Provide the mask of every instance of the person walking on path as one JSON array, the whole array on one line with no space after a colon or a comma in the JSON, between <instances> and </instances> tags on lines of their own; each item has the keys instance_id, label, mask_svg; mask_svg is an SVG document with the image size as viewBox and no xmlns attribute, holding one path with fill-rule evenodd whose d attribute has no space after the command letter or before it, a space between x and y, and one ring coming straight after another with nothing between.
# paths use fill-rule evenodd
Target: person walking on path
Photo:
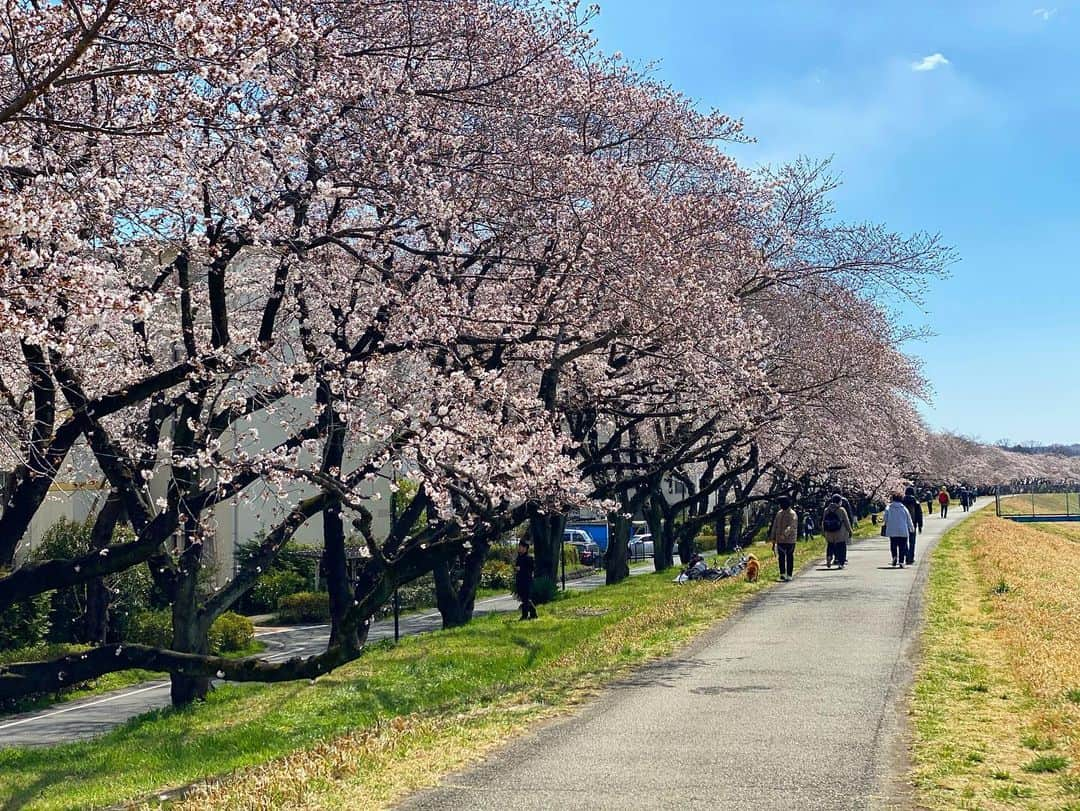
<instances>
[{"instance_id":1,"label":"person walking on path","mask_svg":"<svg viewBox=\"0 0 1080 811\"><path fill-rule=\"evenodd\" d=\"M940 506L940 516L942 519L947 518L948 508L950 501L950 497L947 489L943 486L938 494L937 499Z\"/></svg>"},{"instance_id":2,"label":"person walking on path","mask_svg":"<svg viewBox=\"0 0 1080 811\"><path fill-rule=\"evenodd\" d=\"M885 510L884 519L883 534L890 539L890 549L893 567L904 568L907 552L908 539L915 530L915 526L911 516L903 502L903 497L898 493L894 493L890 503Z\"/></svg>"},{"instance_id":3,"label":"person walking on path","mask_svg":"<svg viewBox=\"0 0 1080 811\"><path fill-rule=\"evenodd\" d=\"M959 498L962 508L964 512L968 512L970 504L970 497L969 493L967 489L962 489L960 492Z\"/></svg>"},{"instance_id":4,"label":"person walking on path","mask_svg":"<svg viewBox=\"0 0 1080 811\"><path fill-rule=\"evenodd\" d=\"M926 512L926 517L932 516L933 511L933 502L934 496L933 491L929 489L925 492Z\"/></svg>"},{"instance_id":5,"label":"person walking on path","mask_svg":"<svg viewBox=\"0 0 1080 811\"><path fill-rule=\"evenodd\" d=\"M827 549L826 568L830 568L833 562L837 563L838 568L843 569L847 561L847 546L852 534L851 523L846 510L842 506L841 497L834 495L824 510L822 518L822 527L827 543Z\"/></svg>"},{"instance_id":6,"label":"person walking on path","mask_svg":"<svg viewBox=\"0 0 1080 811\"><path fill-rule=\"evenodd\" d=\"M804 516L802 527L803 540L810 541L816 530L816 527L812 516L809 511Z\"/></svg>"},{"instance_id":7,"label":"person walking on path","mask_svg":"<svg viewBox=\"0 0 1080 811\"><path fill-rule=\"evenodd\" d=\"M909 566L914 563L914 559L917 533L923 532L923 514L921 506L916 496L914 487L909 486L906 489L903 502L909 513L916 528L909 533L906 555L906 562Z\"/></svg>"},{"instance_id":8,"label":"person walking on path","mask_svg":"<svg viewBox=\"0 0 1080 811\"><path fill-rule=\"evenodd\" d=\"M793 576L795 550L798 533L798 516L791 506L790 498L783 496L778 499L779 509L772 522L769 535L773 550L778 556L781 581L790 581Z\"/></svg>"},{"instance_id":9,"label":"person walking on path","mask_svg":"<svg viewBox=\"0 0 1080 811\"><path fill-rule=\"evenodd\" d=\"M853 528L858 526L858 522L853 508L849 500L847 499L839 493L834 493L830 501L839 498L839 502L847 514L850 526Z\"/></svg>"},{"instance_id":10,"label":"person walking on path","mask_svg":"<svg viewBox=\"0 0 1080 811\"><path fill-rule=\"evenodd\" d=\"M515 592L521 602L521 620L536 619L537 614L536 608L531 599L531 595L535 566L535 561L529 553L529 546L527 542L523 541L518 544L518 554L515 567Z\"/></svg>"}]
</instances>

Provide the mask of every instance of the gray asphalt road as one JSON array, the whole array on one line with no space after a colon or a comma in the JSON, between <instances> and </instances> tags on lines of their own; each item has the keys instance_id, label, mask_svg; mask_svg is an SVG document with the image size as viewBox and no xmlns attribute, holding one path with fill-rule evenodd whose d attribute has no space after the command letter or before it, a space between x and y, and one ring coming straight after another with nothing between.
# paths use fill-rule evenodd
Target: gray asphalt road
<instances>
[{"instance_id":1,"label":"gray asphalt road","mask_svg":"<svg viewBox=\"0 0 1080 811\"><path fill-rule=\"evenodd\" d=\"M706 634L679 656L649 666L608 690L575 718L548 726L509 745L475 768L448 778L441 787L410 798L404 809L537 809L825 809L911 808L904 781L906 702L926 574L926 556L945 530L967 515L959 510L947 520L931 517L917 545L917 566L891 570L887 539L877 538L852 546L849 565L843 572L817 565L769 591L745 611Z\"/></svg>"},{"instance_id":2,"label":"gray asphalt road","mask_svg":"<svg viewBox=\"0 0 1080 811\"><path fill-rule=\"evenodd\" d=\"M92 737L103 733L133 717L169 705L169 681L162 680L59 705L36 713L0 718L0 748L19 746L43 746ZM313 655L325 650L329 632L329 625L314 625L305 627L259 628L255 635L268 645L263 657L271 661L282 661L291 657ZM401 635L411 635L439 629L442 621L437 610L403 616L400 621ZM477 601L476 614L517 611L519 604L510 594ZM376 622L369 633L370 642L393 637L393 619ZM604 584L603 574L567 582L568 590L587 590ZM651 571L651 565L633 568L635 574Z\"/></svg>"}]
</instances>

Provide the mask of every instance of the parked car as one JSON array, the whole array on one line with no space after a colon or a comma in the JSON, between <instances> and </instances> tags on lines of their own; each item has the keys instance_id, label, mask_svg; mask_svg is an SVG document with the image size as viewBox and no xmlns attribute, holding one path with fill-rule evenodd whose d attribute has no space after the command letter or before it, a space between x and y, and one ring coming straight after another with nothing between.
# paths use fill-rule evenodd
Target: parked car
<instances>
[{"instance_id":1,"label":"parked car","mask_svg":"<svg viewBox=\"0 0 1080 811\"><path fill-rule=\"evenodd\" d=\"M572 544L585 543L591 543L592 539L588 533L581 529L566 529L563 533L563 542Z\"/></svg>"},{"instance_id":2,"label":"parked car","mask_svg":"<svg viewBox=\"0 0 1080 811\"><path fill-rule=\"evenodd\" d=\"M592 567L599 566L601 562L601 553L598 545L591 541L586 542L576 541L571 544L576 548L579 562L583 565Z\"/></svg>"},{"instance_id":3,"label":"parked car","mask_svg":"<svg viewBox=\"0 0 1080 811\"><path fill-rule=\"evenodd\" d=\"M653 557L654 553L654 542L651 534L641 534L631 538L628 544L628 552L631 559L641 559Z\"/></svg>"}]
</instances>

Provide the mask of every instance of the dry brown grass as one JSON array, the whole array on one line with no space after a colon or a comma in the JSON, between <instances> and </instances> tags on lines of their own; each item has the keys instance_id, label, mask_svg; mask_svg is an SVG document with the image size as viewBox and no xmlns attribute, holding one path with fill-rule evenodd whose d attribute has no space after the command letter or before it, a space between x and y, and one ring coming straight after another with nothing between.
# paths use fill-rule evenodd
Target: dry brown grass
<instances>
[{"instance_id":1,"label":"dry brown grass","mask_svg":"<svg viewBox=\"0 0 1080 811\"><path fill-rule=\"evenodd\" d=\"M344 808L379 808L398 797L431 784L433 774L443 774L464 767L537 720L555 712L553 708L527 704L521 696L508 696L504 701L459 715L399 717L250 769L230 780L206 782L187 791L182 799L168 804L170 809L236 809L266 811L281 809Z\"/></svg>"},{"instance_id":2,"label":"dry brown grass","mask_svg":"<svg viewBox=\"0 0 1080 811\"><path fill-rule=\"evenodd\" d=\"M916 778L922 807L937 809L1033 809L1080 810L1080 709L1074 690L1080 686L1080 544L1037 525L1020 525L987 515L976 516L949 534L935 554L923 662L916 685L914 711L916 730Z\"/></svg>"}]
</instances>

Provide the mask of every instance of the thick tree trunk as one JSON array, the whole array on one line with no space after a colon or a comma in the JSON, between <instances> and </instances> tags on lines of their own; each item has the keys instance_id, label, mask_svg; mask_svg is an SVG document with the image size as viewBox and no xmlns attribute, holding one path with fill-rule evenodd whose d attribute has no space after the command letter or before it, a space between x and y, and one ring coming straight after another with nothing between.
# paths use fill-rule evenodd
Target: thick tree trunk
<instances>
[{"instance_id":1,"label":"thick tree trunk","mask_svg":"<svg viewBox=\"0 0 1080 811\"><path fill-rule=\"evenodd\" d=\"M209 652L208 629L199 621L196 599L196 577L192 571L184 575L177 591L177 599L173 605L173 636L172 649L178 652L206 656ZM211 683L208 676L200 674L189 675L180 670L171 673L171 699L174 707L180 707L205 699L209 692Z\"/></svg>"},{"instance_id":2,"label":"thick tree trunk","mask_svg":"<svg viewBox=\"0 0 1080 811\"><path fill-rule=\"evenodd\" d=\"M605 556L606 584L611 585L622 581L629 577L629 562L628 545L630 536L631 522L622 511L609 514L609 534L607 550Z\"/></svg>"},{"instance_id":3,"label":"thick tree trunk","mask_svg":"<svg viewBox=\"0 0 1080 811\"><path fill-rule=\"evenodd\" d=\"M717 555L722 553L726 543L726 520L722 513L715 519L715 534L716 540L715 547Z\"/></svg>"},{"instance_id":4,"label":"thick tree trunk","mask_svg":"<svg viewBox=\"0 0 1080 811\"><path fill-rule=\"evenodd\" d=\"M535 509L530 511L529 522L529 536L532 543L535 562L535 578L546 577L554 582L557 578L562 546L562 538L566 523L566 518L564 514L551 512L542 513Z\"/></svg>"},{"instance_id":5,"label":"thick tree trunk","mask_svg":"<svg viewBox=\"0 0 1080 811\"><path fill-rule=\"evenodd\" d=\"M466 556L462 564L462 573L460 582L454 582L452 562L448 561L436 564L433 570L436 592L437 606L440 612L444 629L466 625L473 617L476 593L479 587L483 566L490 543L485 539L474 539L472 548Z\"/></svg>"},{"instance_id":6,"label":"thick tree trunk","mask_svg":"<svg viewBox=\"0 0 1080 811\"><path fill-rule=\"evenodd\" d=\"M744 508L736 508L731 515L729 530L724 548L720 550L721 554L727 554L733 551L736 546L741 546L744 521Z\"/></svg>"},{"instance_id":7,"label":"thick tree trunk","mask_svg":"<svg viewBox=\"0 0 1080 811\"><path fill-rule=\"evenodd\" d=\"M84 633L86 641L98 644L107 643L109 597L109 591L104 583L104 579L99 577L88 582L86 592L86 608L84 622ZM106 548L109 544L116 526L123 513L123 500L116 490L110 492L96 519L91 532L90 543L91 550L96 551Z\"/></svg>"},{"instance_id":8,"label":"thick tree trunk","mask_svg":"<svg viewBox=\"0 0 1080 811\"><path fill-rule=\"evenodd\" d=\"M673 554L675 543L675 511L665 509L666 503L661 503L664 497L661 493L655 492L649 498L646 518L654 544L654 567L656 571L663 571L674 566Z\"/></svg>"},{"instance_id":9,"label":"thick tree trunk","mask_svg":"<svg viewBox=\"0 0 1080 811\"><path fill-rule=\"evenodd\" d=\"M350 633L350 638L344 637L343 622L353 602L353 594L348 578L348 573L344 526L342 519L340 502L334 500L323 512L324 549L323 560L329 597L331 620L330 646L341 644L350 649L359 649L359 642L354 628Z\"/></svg>"}]
</instances>

